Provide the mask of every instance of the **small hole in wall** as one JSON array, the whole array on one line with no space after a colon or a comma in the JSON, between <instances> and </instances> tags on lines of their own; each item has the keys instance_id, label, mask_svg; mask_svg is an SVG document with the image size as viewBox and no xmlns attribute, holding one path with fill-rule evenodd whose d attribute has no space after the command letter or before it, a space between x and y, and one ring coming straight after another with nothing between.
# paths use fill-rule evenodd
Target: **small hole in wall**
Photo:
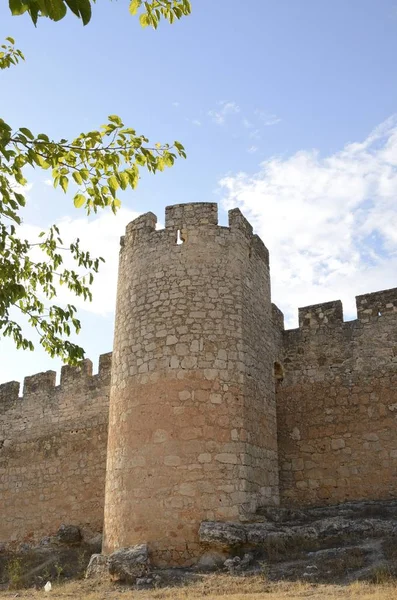
<instances>
[{"instance_id":1,"label":"small hole in wall","mask_svg":"<svg viewBox=\"0 0 397 600\"><path fill-rule=\"evenodd\" d=\"M275 362L274 365L274 376L277 383L281 383L283 381L284 377L284 370L282 366L279 362Z\"/></svg>"},{"instance_id":2,"label":"small hole in wall","mask_svg":"<svg viewBox=\"0 0 397 600\"><path fill-rule=\"evenodd\" d=\"M183 238L181 232L182 231L178 229L177 231L176 244L179 245L183 244L185 240Z\"/></svg>"}]
</instances>

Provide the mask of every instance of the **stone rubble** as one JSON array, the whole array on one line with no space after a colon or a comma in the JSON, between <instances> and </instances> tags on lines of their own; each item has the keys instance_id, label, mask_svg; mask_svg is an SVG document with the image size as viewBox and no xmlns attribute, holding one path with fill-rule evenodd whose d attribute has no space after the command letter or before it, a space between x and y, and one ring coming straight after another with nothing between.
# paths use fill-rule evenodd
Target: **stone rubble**
<instances>
[{"instance_id":1,"label":"stone rubble","mask_svg":"<svg viewBox=\"0 0 397 600\"><path fill-rule=\"evenodd\" d=\"M147 544L142 544L127 548L123 548L116 551L108 556L107 563L108 571L111 579L114 581L129 583L135 583L137 579L140 579L150 571L150 562Z\"/></svg>"}]
</instances>

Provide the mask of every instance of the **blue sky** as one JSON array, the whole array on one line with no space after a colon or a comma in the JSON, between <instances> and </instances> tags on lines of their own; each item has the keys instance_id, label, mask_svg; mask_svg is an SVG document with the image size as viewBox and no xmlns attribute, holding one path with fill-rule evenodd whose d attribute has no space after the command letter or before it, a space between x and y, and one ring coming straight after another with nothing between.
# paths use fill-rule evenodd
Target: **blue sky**
<instances>
[{"instance_id":1,"label":"blue sky","mask_svg":"<svg viewBox=\"0 0 397 600\"><path fill-rule=\"evenodd\" d=\"M157 31L140 28L138 21L128 14L128 1L100 1L94 8L92 21L86 28L72 16L56 24L42 20L35 29L27 17L10 17L5 1L0 8L0 33L13 36L26 56L26 63L1 74L1 117L16 126L24 126L57 137L69 137L101 125L111 113L119 114L126 124L156 141L183 141L189 157L164 174L144 176L137 191L123 193L123 210L117 218L105 213L87 222L84 213L73 208L71 198L48 186L45 172L32 173L24 228L30 233L59 221L67 235L86 236L88 247L105 255L108 263L96 285L95 303L82 307L81 316L84 327L80 340L95 363L99 354L112 349L114 284L117 267L118 238L127 222L138 213L152 210L162 220L166 204L194 201L219 201L221 222L226 223L225 208L240 206L270 249L274 299L285 312L288 326L295 326L298 306L342 297L346 318L354 318L354 295L397 285L397 122L394 115L397 111L397 0L335 0L326 3L315 0L249 0L192 0L193 14L170 27L164 22ZM0 381L21 380L26 375L61 366L39 350L33 354L14 350L9 340L1 340Z\"/></svg>"}]
</instances>

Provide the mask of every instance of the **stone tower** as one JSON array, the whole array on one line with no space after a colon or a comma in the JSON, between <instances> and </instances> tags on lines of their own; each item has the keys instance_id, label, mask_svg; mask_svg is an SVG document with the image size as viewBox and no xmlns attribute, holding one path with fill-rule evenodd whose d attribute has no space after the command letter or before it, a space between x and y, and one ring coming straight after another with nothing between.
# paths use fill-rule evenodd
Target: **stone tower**
<instances>
[{"instance_id":1,"label":"stone tower","mask_svg":"<svg viewBox=\"0 0 397 600\"><path fill-rule=\"evenodd\" d=\"M229 227L218 226L217 204L195 203L166 207L165 229L156 230L156 216L151 213L144 214L129 224L121 244L111 388L105 506L105 552L147 541L155 564L192 564L199 554L198 529L202 520L241 520L258 506L278 503L278 463L274 375L275 339L272 321L268 251L238 209L229 211Z\"/></svg>"}]
</instances>

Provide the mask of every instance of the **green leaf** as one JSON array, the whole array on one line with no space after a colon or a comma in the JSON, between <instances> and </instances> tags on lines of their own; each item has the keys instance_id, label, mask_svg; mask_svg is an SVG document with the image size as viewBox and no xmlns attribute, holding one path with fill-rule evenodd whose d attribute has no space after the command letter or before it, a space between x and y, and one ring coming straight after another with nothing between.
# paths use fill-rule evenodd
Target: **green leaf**
<instances>
[{"instance_id":1,"label":"green leaf","mask_svg":"<svg viewBox=\"0 0 397 600\"><path fill-rule=\"evenodd\" d=\"M127 173L125 172L121 172L119 173L120 187L124 190L128 187L129 183L129 178Z\"/></svg>"},{"instance_id":2,"label":"green leaf","mask_svg":"<svg viewBox=\"0 0 397 600\"><path fill-rule=\"evenodd\" d=\"M19 128L19 130L22 133L31 140L35 139L34 138L34 136L30 130L24 127Z\"/></svg>"},{"instance_id":3,"label":"green leaf","mask_svg":"<svg viewBox=\"0 0 397 600\"><path fill-rule=\"evenodd\" d=\"M141 4L141 0L131 0L129 7L129 10L130 14L135 15L136 15L139 8Z\"/></svg>"},{"instance_id":4,"label":"green leaf","mask_svg":"<svg viewBox=\"0 0 397 600\"><path fill-rule=\"evenodd\" d=\"M34 153L33 156L34 160L38 166L39 165L41 168L45 169L47 169L51 166L50 165L40 154L36 153Z\"/></svg>"},{"instance_id":5,"label":"green leaf","mask_svg":"<svg viewBox=\"0 0 397 600\"><path fill-rule=\"evenodd\" d=\"M86 197L82 194L76 194L74 197L74 206L77 208L81 208L86 202Z\"/></svg>"},{"instance_id":6,"label":"green leaf","mask_svg":"<svg viewBox=\"0 0 397 600\"><path fill-rule=\"evenodd\" d=\"M108 117L109 121L113 122L114 123L118 126L122 126L122 121L120 117L116 115L109 115Z\"/></svg>"},{"instance_id":7,"label":"green leaf","mask_svg":"<svg viewBox=\"0 0 397 600\"><path fill-rule=\"evenodd\" d=\"M64 175L63 174L60 178L60 184L64 192L66 193L68 186L68 178Z\"/></svg>"},{"instance_id":8,"label":"green leaf","mask_svg":"<svg viewBox=\"0 0 397 600\"><path fill-rule=\"evenodd\" d=\"M118 182L116 177L114 176L112 176L108 178L108 185L113 196L114 196L119 186L119 182Z\"/></svg>"},{"instance_id":9,"label":"green leaf","mask_svg":"<svg viewBox=\"0 0 397 600\"><path fill-rule=\"evenodd\" d=\"M28 3L21 1L23 0L9 0L9 7L13 15L20 15L27 11L28 7Z\"/></svg>"},{"instance_id":10,"label":"green leaf","mask_svg":"<svg viewBox=\"0 0 397 600\"><path fill-rule=\"evenodd\" d=\"M65 0L66 3L70 10L77 16L82 19L83 25L88 24L91 18L91 2L88 0Z\"/></svg>"},{"instance_id":11,"label":"green leaf","mask_svg":"<svg viewBox=\"0 0 397 600\"><path fill-rule=\"evenodd\" d=\"M44 9L42 9L42 12L45 12L51 20L58 21L62 19L66 15L67 9L65 5L63 0L41 0L38 5L42 5L44 1Z\"/></svg>"},{"instance_id":12,"label":"green leaf","mask_svg":"<svg viewBox=\"0 0 397 600\"><path fill-rule=\"evenodd\" d=\"M139 20L142 27L144 28L150 25L150 20L147 14L144 13L140 15Z\"/></svg>"},{"instance_id":13,"label":"green leaf","mask_svg":"<svg viewBox=\"0 0 397 600\"><path fill-rule=\"evenodd\" d=\"M25 206L26 200L25 202L25 198L22 194L15 192L14 191L14 195L17 201L20 206Z\"/></svg>"},{"instance_id":14,"label":"green leaf","mask_svg":"<svg viewBox=\"0 0 397 600\"><path fill-rule=\"evenodd\" d=\"M170 154L166 154L168 155L164 156L164 162L167 167L172 167L174 163L174 159L172 155Z\"/></svg>"},{"instance_id":15,"label":"green leaf","mask_svg":"<svg viewBox=\"0 0 397 600\"><path fill-rule=\"evenodd\" d=\"M74 171L72 175L77 184L80 185L84 182L83 181L81 174L77 171Z\"/></svg>"}]
</instances>

